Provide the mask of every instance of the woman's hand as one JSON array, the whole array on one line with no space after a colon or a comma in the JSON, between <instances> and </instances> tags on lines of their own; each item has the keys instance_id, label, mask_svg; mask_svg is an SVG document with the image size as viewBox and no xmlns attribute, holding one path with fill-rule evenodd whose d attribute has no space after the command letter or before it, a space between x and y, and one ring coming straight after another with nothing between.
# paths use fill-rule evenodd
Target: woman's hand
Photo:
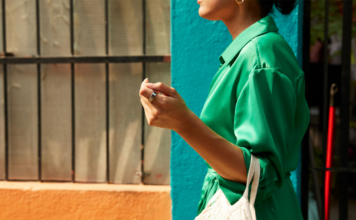
<instances>
[{"instance_id":1,"label":"woman's hand","mask_svg":"<svg viewBox=\"0 0 356 220\"><path fill-rule=\"evenodd\" d=\"M144 108L147 121L150 126L160 127L173 130L177 132L185 129L186 126L188 126L189 119L193 113L186 105L182 98L175 89L164 84L160 82L153 84L154 83L149 83L147 78L142 82L139 94L141 98L141 102ZM153 91L157 91L157 95L152 102L149 102L148 99L153 92ZM159 92L162 93L164 94L159 94Z\"/></svg>"},{"instance_id":2,"label":"woman's hand","mask_svg":"<svg viewBox=\"0 0 356 220\"><path fill-rule=\"evenodd\" d=\"M154 84L148 83L148 79L146 79L142 82L140 92L141 102L144 108L148 125L170 129L176 131L199 155L203 157L206 162L220 175L226 179L238 182L246 183L246 168L242 149L223 138L211 129L197 116L187 107L184 101L174 88L170 87L159 82ZM160 92L164 94L157 94L151 104L148 100L153 91Z\"/></svg>"}]
</instances>

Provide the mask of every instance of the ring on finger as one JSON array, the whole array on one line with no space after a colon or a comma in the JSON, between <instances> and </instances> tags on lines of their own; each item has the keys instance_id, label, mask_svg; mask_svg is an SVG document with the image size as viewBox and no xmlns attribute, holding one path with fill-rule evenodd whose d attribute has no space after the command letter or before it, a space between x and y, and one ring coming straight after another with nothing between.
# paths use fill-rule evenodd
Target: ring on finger
<instances>
[{"instance_id":1,"label":"ring on finger","mask_svg":"<svg viewBox=\"0 0 356 220\"><path fill-rule=\"evenodd\" d=\"M148 101L152 103L153 99L157 96L157 94L154 90L153 92L149 98Z\"/></svg>"}]
</instances>

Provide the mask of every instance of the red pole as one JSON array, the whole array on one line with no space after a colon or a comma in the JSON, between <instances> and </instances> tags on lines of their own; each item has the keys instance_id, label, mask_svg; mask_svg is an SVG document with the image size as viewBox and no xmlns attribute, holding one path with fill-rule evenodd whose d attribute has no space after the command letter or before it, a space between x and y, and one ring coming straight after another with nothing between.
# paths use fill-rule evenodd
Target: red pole
<instances>
[{"instance_id":1,"label":"red pole","mask_svg":"<svg viewBox=\"0 0 356 220\"><path fill-rule=\"evenodd\" d=\"M334 95L337 91L337 89L336 84L332 84L330 92L330 102L329 113L328 130L327 147L326 168L331 168L332 164L333 141L334 121L335 110L334 105ZM325 185L324 204L325 208L324 212L325 220L329 220L330 206L330 198L331 178L331 173L328 169L325 174Z\"/></svg>"}]
</instances>

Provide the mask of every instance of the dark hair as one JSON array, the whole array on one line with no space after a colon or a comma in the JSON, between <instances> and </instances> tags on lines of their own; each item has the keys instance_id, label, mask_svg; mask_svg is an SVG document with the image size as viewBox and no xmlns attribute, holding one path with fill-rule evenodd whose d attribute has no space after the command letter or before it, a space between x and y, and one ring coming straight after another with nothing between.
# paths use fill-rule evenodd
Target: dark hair
<instances>
[{"instance_id":1,"label":"dark hair","mask_svg":"<svg viewBox=\"0 0 356 220\"><path fill-rule=\"evenodd\" d=\"M262 16L265 16L268 15L272 10L274 4L278 10L279 11L283 14L289 14L292 12L296 5L296 0L258 0L258 2L262 10Z\"/></svg>"}]
</instances>

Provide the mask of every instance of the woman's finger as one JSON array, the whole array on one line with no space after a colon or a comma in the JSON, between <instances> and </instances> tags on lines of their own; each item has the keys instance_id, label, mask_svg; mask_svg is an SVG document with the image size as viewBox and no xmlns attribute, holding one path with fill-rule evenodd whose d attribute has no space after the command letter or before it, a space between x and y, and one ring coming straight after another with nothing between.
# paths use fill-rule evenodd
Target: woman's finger
<instances>
[{"instance_id":1,"label":"woman's finger","mask_svg":"<svg viewBox=\"0 0 356 220\"><path fill-rule=\"evenodd\" d=\"M145 112L146 117L147 119L153 116L152 110L151 110L150 106L148 106L145 100L141 98L140 100L142 105L143 105Z\"/></svg>"},{"instance_id":2,"label":"woman's finger","mask_svg":"<svg viewBox=\"0 0 356 220\"><path fill-rule=\"evenodd\" d=\"M164 102L165 95L159 94L157 91L157 94L153 101L151 102L148 101L149 97L152 95L153 91L152 89L144 88L140 90L140 97L144 99L144 100L148 106L153 106L148 104L148 103L155 104L162 104L162 102Z\"/></svg>"},{"instance_id":3,"label":"woman's finger","mask_svg":"<svg viewBox=\"0 0 356 220\"><path fill-rule=\"evenodd\" d=\"M153 102L155 101L150 102L149 103L148 98L144 97L141 97L141 103L144 105L142 106L151 110L151 112L152 112L154 108L152 104L152 102ZM154 100L156 101L157 96Z\"/></svg>"},{"instance_id":4,"label":"woman's finger","mask_svg":"<svg viewBox=\"0 0 356 220\"><path fill-rule=\"evenodd\" d=\"M176 90L173 88L166 85L161 82L157 82L159 83L146 83L145 85L149 88L155 91L161 92L162 93L168 96L174 96L176 94Z\"/></svg>"},{"instance_id":5,"label":"woman's finger","mask_svg":"<svg viewBox=\"0 0 356 220\"><path fill-rule=\"evenodd\" d=\"M153 90L148 88L144 86L143 86L140 91L139 93L142 99L143 97L147 99L151 96L151 95L153 92Z\"/></svg>"},{"instance_id":6,"label":"woman's finger","mask_svg":"<svg viewBox=\"0 0 356 220\"><path fill-rule=\"evenodd\" d=\"M146 78L146 80L145 78L141 84L140 91L144 86L145 84L149 83L148 78Z\"/></svg>"},{"instance_id":7,"label":"woman's finger","mask_svg":"<svg viewBox=\"0 0 356 220\"><path fill-rule=\"evenodd\" d=\"M143 98L142 100L141 98L141 102L144 108L145 113L147 122L150 126L158 126L155 123L157 119L158 115L157 117L157 110L153 108L152 109L152 105L150 105L146 102L149 102Z\"/></svg>"}]
</instances>

